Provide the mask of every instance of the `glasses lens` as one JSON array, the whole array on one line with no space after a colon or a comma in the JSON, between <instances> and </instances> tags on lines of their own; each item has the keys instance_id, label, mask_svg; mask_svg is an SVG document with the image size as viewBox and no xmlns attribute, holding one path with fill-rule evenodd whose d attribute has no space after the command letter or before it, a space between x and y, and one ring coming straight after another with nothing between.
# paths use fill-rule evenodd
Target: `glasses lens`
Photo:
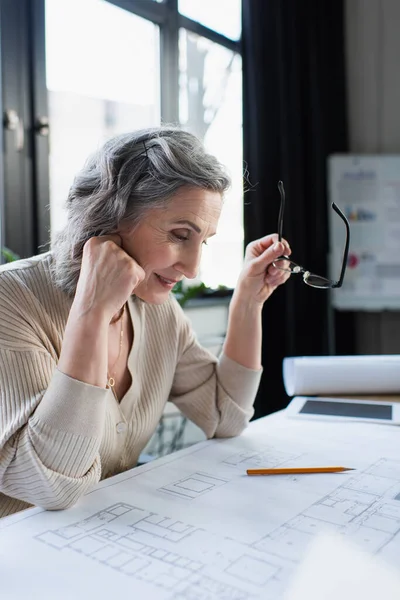
<instances>
[{"instance_id":1,"label":"glasses lens","mask_svg":"<svg viewBox=\"0 0 400 600\"><path fill-rule=\"evenodd\" d=\"M288 257L284 256L280 256L282 257L279 257L273 261L273 266L278 269L289 272L294 273L300 273L304 271L302 267L295 263L291 261Z\"/></svg>"},{"instance_id":2,"label":"glasses lens","mask_svg":"<svg viewBox=\"0 0 400 600\"><path fill-rule=\"evenodd\" d=\"M325 278L311 273L310 272L306 272L303 277L305 283L310 286L317 288L323 289L327 289L331 288L335 283L330 280Z\"/></svg>"}]
</instances>

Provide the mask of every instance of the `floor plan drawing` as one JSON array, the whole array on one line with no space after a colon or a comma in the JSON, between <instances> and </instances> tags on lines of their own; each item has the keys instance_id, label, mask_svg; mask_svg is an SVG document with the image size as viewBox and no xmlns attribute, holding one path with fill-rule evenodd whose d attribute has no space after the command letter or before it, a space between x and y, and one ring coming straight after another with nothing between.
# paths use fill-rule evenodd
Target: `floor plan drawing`
<instances>
[{"instance_id":1,"label":"floor plan drawing","mask_svg":"<svg viewBox=\"0 0 400 600\"><path fill-rule=\"evenodd\" d=\"M313 543L331 531L344 544L355 545L399 569L400 534L400 439L395 428L349 424L339 426L284 420L251 426L250 433L237 438L204 442L103 481L69 510L51 511L30 509L0 522L0 564L1 594L14 600L85 600L92 597L101 600L126 596L154 600L283 600L287 588ZM309 466L339 464L355 468L345 473L248 477L245 469L258 467ZM16 577L16 566L24 564L24 578ZM369 441L374 431L374 445Z\"/></svg>"},{"instance_id":2,"label":"floor plan drawing","mask_svg":"<svg viewBox=\"0 0 400 600\"><path fill-rule=\"evenodd\" d=\"M158 488L158 491L169 493L190 500L195 499L204 494L214 491L218 487L229 483L232 478L232 472L230 478L226 476L218 476L202 472L196 472L183 478ZM262 452L246 451L235 454L224 459L221 463L224 466L231 467L241 473L245 472L247 468L253 468L262 465L266 467L274 467L281 466L290 461L300 457L291 453L265 448ZM237 475L233 470L233 477Z\"/></svg>"},{"instance_id":3,"label":"floor plan drawing","mask_svg":"<svg viewBox=\"0 0 400 600\"><path fill-rule=\"evenodd\" d=\"M299 455L266 447L262 452L246 451L235 454L224 459L223 463L227 465L238 467L243 469L260 467L269 468L283 467L287 463L295 459L299 458Z\"/></svg>"},{"instance_id":4,"label":"floor plan drawing","mask_svg":"<svg viewBox=\"0 0 400 600\"><path fill-rule=\"evenodd\" d=\"M117 503L81 521L60 529L43 532L35 539L61 551L75 552L125 574L148 582L169 593L164 598L186 598L193 585L202 590L198 598L246 600L257 596L257 592L270 588L272 598L278 598L284 586L284 582L301 558L313 536L323 531L334 530L354 540L373 553L380 553L400 533L400 462L381 459L362 472L355 475L324 497L248 546L234 539L234 532L231 538L222 538L202 528L125 503ZM205 493L211 493L222 485L229 485L229 481L201 473L195 473L160 489L165 492L193 500ZM235 465L254 461L254 457L241 454L227 459L228 464Z\"/></svg>"},{"instance_id":5,"label":"floor plan drawing","mask_svg":"<svg viewBox=\"0 0 400 600\"><path fill-rule=\"evenodd\" d=\"M297 560L313 535L326 530L334 530L350 538L372 553L385 552L385 547L389 545L400 532L400 461L393 461L382 458L364 471L350 478L347 482L313 504L307 509L266 536L253 546L259 550Z\"/></svg>"},{"instance_id":6,"label":"floor plan drawing","mask_svg":"<svg viewBox=\"0 0 400 600\"><path fill-rule=\"evenodd\" d=\"M242 546L231 539L221 539L203 530L174 519L161 516L124 503L118 503L86 519L57 530L42 532L35 539L60 551L75 552L129 576L144 580L168 593L165 598L182 598L250 600L271 581L278 581L283 569L281 561L272 562L260 554ZM190 590L194 587L198 589L198 595L190 596ZM250 585L253 594L246 590ZM190 546L184 543L190 538Z\"/></svg>"},{"instance_id":7,"label":"floor plan drawing","mask_svg":"<svg viewBox=\"0 0 400 600\"><path fill-rule=\"evenodd\" d=\"M215 477L211 475L202 473L194 473L194 474L162 487L158 489L160 491L179 496L188 499L194 499L203 494L213 491L217 487L228 483L228 480Z\"/></svg>"}]
</instances>

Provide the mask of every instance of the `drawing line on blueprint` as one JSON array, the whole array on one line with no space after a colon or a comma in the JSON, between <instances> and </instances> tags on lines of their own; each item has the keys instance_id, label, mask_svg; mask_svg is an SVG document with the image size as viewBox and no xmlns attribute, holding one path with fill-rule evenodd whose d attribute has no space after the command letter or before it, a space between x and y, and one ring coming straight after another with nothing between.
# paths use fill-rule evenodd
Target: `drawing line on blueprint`
<instances>
[{"instance_id":1,"label":"drawing line on blueprint","mask_svg":"<svg viewBox=\"0 0 400 600\"><path fill-rule=\"evenodd\" d=\"M220 477L216 477L205 473L196 472L167 485L162 486L157 490L192 500L206 493L208 493L214 490L218 487L229 483L229 480Z\"/></svg>"},{"instance_id":2,"label":"drawing line on blueprint","mask_svg":"<svg viewBox=\"0 0 400 600\"><path fill-rule=\"evenodd\" d=\"M255 467L275 468L284 465L285 463L293 461L301 457L302 455L281 451L274 449L267 448L261 452L249 451L245 451L233 454L222 461L222 464L238 467L244 469Z\"/></svg>"},{"instance_id":3,"label":"drawing line on blueprint","mask_svg":"<svg viewBox=\"0 0 400 600\"><path fill-rule=\"evenodd\" d=\"M157 489L158 491L178 496L183 499L193 500L204 494L211 492L220 486L230 483L231 480L221 476L217 476L199 472L195 472L168 484L162 486ZM267 467L276 467L301 456L290 453L274 450L266 449L262 452L257 452L245 451L237 453L221 461L221 464L239 468L244 471L246 468L263 465Z\"/></svg>"},{"instance_id":4,"label":"drawing line on blueprint","mask_svg":"<svg viewBox=\"0 0 400 600\"><path fill-rule=\"evenodd\" d=\"M314 503L309 507L274 530L253 545L257 550L298 562L304 550L314 535L327 529L334 530L361 544L364 549L374 554L381 553L394 539L400 533L400 462L383 458L361 472L353 476L333 491Z\"/></svg>"},{"instance_id":5,"label":"drawing line on blueprint","mask_svg":"<svg viewBox=\"0 0 400 600\"><path fill-rule=\"evenodd\" d=\"M143 581L164 591L166 600L181 600L193 597L205 600L249 600L260 597L278 600L283 592L285 583L314 535L322 530L333 529L360 544L372 553L385 552L395 558L396 544L390 544L400 533L400 462L383 458L367 468L351 476L335 489L280 525L249 544L211 532L194 525L122 502L114 504L85 519L62 528L46 531L36 536L37 540L62 552L75 552L127 576ZM159 488L166 492L190 500L230 483L228 479L197 472ZM253 460L254 454L239 453L227 459L233 467L241 467L247 459Z\"/></svg>"},{"instance_id":6,"label":"drawing line on blueprint","mask_svg":"<svg viewBox=\"0 0 400 600\"><path fill-rule=\"evenodd\" d=\"M191 589L201 590L201 600L214 599L250 600L255 594L245 590L250 585L255 592L281 575L282 565L273 563L244 545L226 538L214 536L203 529L123 503L118 503L98 512L84 520L59 529L46 531L36 536L37 540L60 551L71 551L76 552L124 574L147 582L168 592L171 599L187 598ZM211 537L215 537L215 543L210 544ZM197 556L187 556L196 552ZM190 539L190 545L184 545Z\"/></svg>"}]
</instances>

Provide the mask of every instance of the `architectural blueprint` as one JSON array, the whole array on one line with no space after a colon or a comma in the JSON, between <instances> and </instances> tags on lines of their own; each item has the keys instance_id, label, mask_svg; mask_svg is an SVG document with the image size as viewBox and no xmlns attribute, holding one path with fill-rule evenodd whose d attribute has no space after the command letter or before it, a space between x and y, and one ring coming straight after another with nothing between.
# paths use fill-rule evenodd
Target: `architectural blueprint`
<instances>
[{"instance_id":1,"label":"architectural blueprint","mask_svg":"<svg viewBox=\"0 0 400 600\"><path fill-rule=\"evenodd\" d=\"M400 549L400 441L398 430L388 426L302 422L282 418L262 420L252 424L246 433L238 438L205 442L105 481L68 511L50 512L33 509L0 522L0 580L5 598L105 598L127 592L133 597L160 600L223 600L280 599L315 534L326 531L338 533L368 551L397 566ZM355 467L354 471L336 474L259 477L248 477L245 470L252 467L309 466L334 464ZM26 578L12 579L12 569L23 562Z\"/></svg>"}]
</instances>

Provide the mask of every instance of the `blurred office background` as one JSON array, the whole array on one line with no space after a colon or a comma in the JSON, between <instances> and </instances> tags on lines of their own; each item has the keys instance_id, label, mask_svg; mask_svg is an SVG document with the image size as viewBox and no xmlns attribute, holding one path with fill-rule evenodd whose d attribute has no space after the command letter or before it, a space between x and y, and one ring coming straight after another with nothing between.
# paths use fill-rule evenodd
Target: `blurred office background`
<instances>
[{"instance_id":1,"label":"blurred office background","mask_svg":"<svg viewBox=\"0 0 400 600\"><path fill-rule=\"evenodd\" d=\"M199 278L209 286L234 286L242 264L244 244L276 229L279 206L277 180L284 179L287 195L285 233L299 262L320 275L328 274L328 211L326 158L333 153L400 153L400 74L398 69L400 4L392 0L0 0L1 111L3 116L3 140L0 150L1 246L9 247L21 257L44 251L66 220L63 206L71 180L89 155L108 137L122 132L163 123L177 123L201 137L209 150L227 165L234 182L227 197L218 235L205 250ZM284 407L288 400L284 392L281 375L282 358L288 355L399 353L400 319L397 312L350 312L333 310L328 292L311 289L295 277L269 300L264 310L264 373L256 404L256 417Z\"/></svg>"}]
</instances>

